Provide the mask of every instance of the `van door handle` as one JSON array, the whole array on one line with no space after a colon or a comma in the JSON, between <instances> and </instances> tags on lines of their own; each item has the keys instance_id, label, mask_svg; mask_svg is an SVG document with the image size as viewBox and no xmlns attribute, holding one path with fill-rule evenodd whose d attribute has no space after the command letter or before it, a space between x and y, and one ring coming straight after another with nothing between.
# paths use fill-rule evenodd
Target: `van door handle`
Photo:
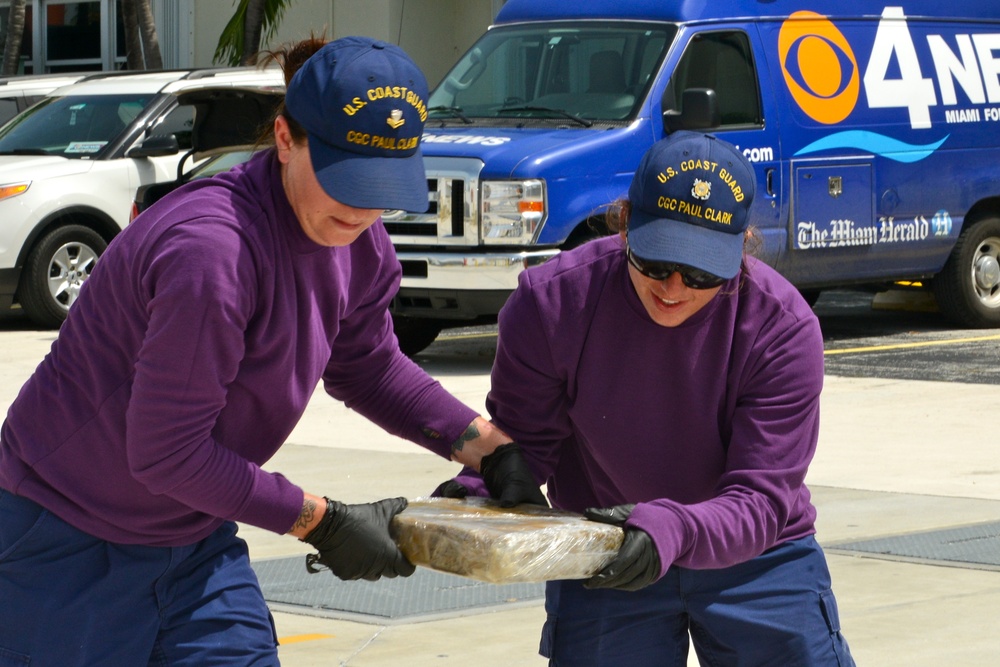
<instances>
[{"instance_id":1,"label":"van door handle","mask_svg":"<svg viewBox=\"0 0 1000 667\"><path fill-rule=\"evenodd\" d=\"M831 176L828 180L828 190L831 197L836 198L843 194L843 182L841 176Z\"/></svg>"},{"instance_id":2,"label":"van door handle","mask_svg":"<svg viewBox=\"0 0 1000 667\"><path fill-rule=\"evenodd\" d=\"M775 196L774 185L774 178L775 168L768 168L765 172L766 187L766 191L769 196Z\"/></svg>"}]
</instances>

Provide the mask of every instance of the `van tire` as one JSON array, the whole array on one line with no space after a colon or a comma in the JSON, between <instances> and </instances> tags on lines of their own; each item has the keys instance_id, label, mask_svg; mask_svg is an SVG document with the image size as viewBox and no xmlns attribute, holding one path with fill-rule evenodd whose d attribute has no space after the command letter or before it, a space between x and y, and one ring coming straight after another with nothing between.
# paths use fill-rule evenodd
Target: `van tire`
<instances>
[{"instance_id":1,"label":"van tire","mask_svg":"<svg viewBox=\"0 0 1000 667\"><path fill-rule=\"evenodd\" d=\"M589 219L575 227L560 247L562 251L574 249L588 242L613 233L608 229L606 220L602 217Z\"/></svg>"},{"instance_id":2,"label":"van tire","mask_svg":"<svg viewBox=\"0 0 1000 667\"><path fill-rule=\"evenodd\" d=\"M799 290L800 294L810 308L814 307L818 301L821 295L821 290L815 289L811 289L809 290Z\"/></svg>"},{"instance_id":3,"label":"van tire","mask_svg":"<svg viewBox=\"0 0 1000 667\"><path fill-rule=\"evenodd\" d=\"M102 236L92 229L79 225L68 225L54 229L43 236L36 244L28 255L18 286L17 298L25 314L37 325L49 328L58 328L65 319L82 286L95 266L98 258L107 247L107 243Z\"/></svg>"},{"instance_id":4,"label":"van tire","mask_svg":"<svg viewBox=\"0 0 1000 667\"><path fill-rule=\"evenodd\" d=\"M444 326L436 320L393 315L393 326L401 351L408 356L412 356L422 351L433 343Z\"/></svg>"},{"instance_id":5,"label":"van tire","mask_svg":"<svg viewBox=\"0 0 1000 667\"><path fill-rule=\"evenodd\" d=\"M988 217L966 225L940 273L933 280L932 287L940 312L959 325L972 328L991 328L1000 327L1000 217Z\"/></svg>"}]
</instances>

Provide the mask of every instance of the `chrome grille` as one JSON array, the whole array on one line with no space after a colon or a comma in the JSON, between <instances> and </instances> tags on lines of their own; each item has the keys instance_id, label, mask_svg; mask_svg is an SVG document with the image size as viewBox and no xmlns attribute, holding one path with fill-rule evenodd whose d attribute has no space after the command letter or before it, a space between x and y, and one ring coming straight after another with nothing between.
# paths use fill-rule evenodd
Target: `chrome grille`
<instances>
[{"instance_id":1,"label":"chrome grille","mask_svg":"<svg viewBox=\"0 0 1000 667\"><path fill-rule=\"evenodd\" d=\"M474 246L479 244L479 227L476 214L478 209L478 176L483 164L479 160L460 158L429 158L424 159L428 178L429 206L425 214L402 211L387 211L383 216L383 222L396 246L417 245L439 245Z\"/></svg>"}]
</instances>

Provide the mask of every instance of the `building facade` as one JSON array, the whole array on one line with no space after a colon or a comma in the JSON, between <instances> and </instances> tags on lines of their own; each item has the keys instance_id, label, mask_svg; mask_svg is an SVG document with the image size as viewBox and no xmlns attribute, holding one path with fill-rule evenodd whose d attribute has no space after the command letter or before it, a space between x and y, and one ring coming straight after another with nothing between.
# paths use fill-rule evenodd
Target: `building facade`
<instances>
[{"instance_id":1,"label":"building facade","mask_svg":"<svg viewBox=\"0 0 1000 667\"><path fill-rule=\"evenodd\" d=\"M313 34L334 38L349 35L365 35L398 44L422 67L432 87L491 22L505 0L292 0L271 45L297 40ZM27 0L20 73L121 70L126 62L124 32L118 0ZM211 67L220 33L235 10L236 0L151 0L164 68ZM0 40L6 37L9 0L0 0Z\"/></svg>"}]
</instances>

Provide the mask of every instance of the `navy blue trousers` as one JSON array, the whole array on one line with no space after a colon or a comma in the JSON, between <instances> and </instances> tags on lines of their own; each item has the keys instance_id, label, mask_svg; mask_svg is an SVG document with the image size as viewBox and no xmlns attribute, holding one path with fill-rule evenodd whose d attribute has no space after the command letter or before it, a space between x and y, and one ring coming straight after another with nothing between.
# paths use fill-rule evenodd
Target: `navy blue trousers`
<instances>
[{"instance_id":1,"label":"navy blue trousers","mask_svg":"<svg viewBox=\"0 0 1000 667\"><path fill-rule=\"evenodd\" d=\"M691 643L702 665L717 667L851 667L855 664L840 630L839 616L825 556L813 537L809 537L782 544L750 561L725 569L695 570L673 567L657 583L635 592L585 589L580 581L548 582L546 596L547 617L539 651L553 667L685 667Z\"/></svg>"},{"instance_id":2,"label":"navy blue trousers","mask_svg":"<svg viewBox=\"0 0 1000 667\"><path fill-rule=\"evenodd\" d=\"M156 667L265 666L278 665L277 640L272 620L249 560L246 543L236 536L236 524L226 523L202 542L175 548L112 544L79 531L31 501L0 489L0 665L57 665L61 667Z\"/></svg>"}]
</instances>

